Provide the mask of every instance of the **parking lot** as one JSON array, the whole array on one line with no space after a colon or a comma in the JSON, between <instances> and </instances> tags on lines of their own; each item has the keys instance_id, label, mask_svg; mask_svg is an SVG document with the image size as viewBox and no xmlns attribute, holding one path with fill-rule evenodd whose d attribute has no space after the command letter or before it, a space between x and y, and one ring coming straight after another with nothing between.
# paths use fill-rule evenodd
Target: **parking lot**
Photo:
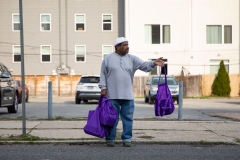
<instances>
[{"instance_id":1,"label":"parking lot","mask_svg":"<svg viewBox=\"0 0 240 160\"><path fill-rule=\"evenodd\" d=\"M232 119L232 118L240 120L240 98L218 98L216 99L183 99L182 120L205 121L216 120ZM78 119L86 118L89 110L96 109L98 101L90 101L87 103L75 104L74 97L53 97L52 112L52 117L55 118L80 118ZM134 119L151 119L153 118L157 120L178 120L178 105L175 104L175 110L173 114L168 116L160 117L155 117L154 112L154 106L144 102L144 98L135 98L135 108ZM26 118L30 120L41 119L48 119L48 97L40 97L36 98L30 97L29 102L25 104L26 108ZM0 119L17 119L15 118L21 119L22 115L22 104L19 104L19 108L17 114L9 114L6 108L0 108Z\"/></svg>"}]
</instances>

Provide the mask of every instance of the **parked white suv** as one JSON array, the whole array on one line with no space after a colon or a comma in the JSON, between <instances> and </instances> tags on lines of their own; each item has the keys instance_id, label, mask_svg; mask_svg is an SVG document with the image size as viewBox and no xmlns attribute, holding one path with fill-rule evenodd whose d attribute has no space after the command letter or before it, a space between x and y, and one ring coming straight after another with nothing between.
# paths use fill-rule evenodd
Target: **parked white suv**
<instances>
[{"instance_id":1,"label":"parked white suv","mask_svg":"<svg viewBox=\"0 0 240 160\"><path fill-rule=\"evenodd\" d=\"M86 103L89 101L87 100L98 100L100 96L101 90L98 86L99 80L100 80L100 76L98 75L83 75L80 79L76 87L75 99L75 103L78 104L82 103L80 102L82 101Z\"/></svg>"}]
</instances>

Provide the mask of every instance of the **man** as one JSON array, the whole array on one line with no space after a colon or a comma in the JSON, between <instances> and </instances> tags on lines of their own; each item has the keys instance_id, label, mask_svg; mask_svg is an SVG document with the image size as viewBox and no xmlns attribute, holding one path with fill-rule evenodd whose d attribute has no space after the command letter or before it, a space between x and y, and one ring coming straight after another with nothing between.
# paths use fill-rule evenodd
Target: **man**
<instances>
[{"instance_id":1,"label":"man","mask_svg":"<svg viewBox=\"0 0 240 160\"><path fill-rule=\"evenodd\" d=\"M129 52L128 41L125 37L120 37L115 40L114 46L116 51L110 54L105 57L102 63L101 69L99 86L101 89L101 96L107 96L111 103L113 107L117 110L119 116L120 113L123 126L123 131L121 135L123 146L127 147L131 147L132 130L134 107L134 98L132 88L133 83L133 79L135 71L139 69L143 71L148 72L152 70L156 66L163 66L164 64L162 57L154 61L144 62L139 58L133 55L127 54ZM116 129L119 119L118 115L114 126L109 128L109 133L106 138L107 146L112 147L114 146L116 135Z\"/></svg>"}]
</instances>

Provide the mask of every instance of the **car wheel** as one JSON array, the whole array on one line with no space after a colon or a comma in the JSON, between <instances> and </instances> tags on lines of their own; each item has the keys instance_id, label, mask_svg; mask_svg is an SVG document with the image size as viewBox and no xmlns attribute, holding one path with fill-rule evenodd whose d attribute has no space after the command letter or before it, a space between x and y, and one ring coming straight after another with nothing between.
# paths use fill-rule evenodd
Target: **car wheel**
<instances>
[{"instance_id":1,"label":"car wheel","mask_svg":"<svg viewBox=\"0 0 240 160\"><path fill-rule=\"evenodd\" d=\"M16 94L15 94L14 98L13 103L12 105L8 107L8 112L11 113L17 113L18 109L18 98Z\"/></svg>"},{"instance_id":2,"label":"car wheel","mask_svg":"<svg viewBox=\"0 0 240 160\"><path fill-rule=\"evenodd\" d=\"M29 96L27 95L25 99L25 102L28 102Z\"/></svg>"},{"instance_id":3,"label":"car wheel","mask_svg":"<svg viewBox=\"0 0 240 160\"><path fill-rule=\"evenodd\" d=\"M75 98L75 102L76 104L80 104L81 103L81 99Z\"/></svg>"},{"instance_id":4,"label":"car wheel","mask_svg":"<svg viewBox=\"0 0 240 160\"><path fill-rule=\"evenodd\" d=\"M23 103L22 102L22 93L20 93L20 95L18 103L19 104Z\"/></svg>"},{"instance_id":5,"label":"car wheel","mask_svg":"<svg viewBox=\"0 0 240 160\"><path fill-rule=\"evenodd\" d=\"M149 104L153 104L153 101L151 97L149 95Z\"/></svg>"},{"instance_id":6,"label":"car wheel","mask_svg":"<svg viewBox=\"0 0 240 160\"><path fill-rule=\"evenodd\" d=\"M145 103L148 103L149 101L149 97L148 99L145 93L144 94Z\"/></svg>"},{"instance_id":7,"label":"car wheel","mask_svg":"<svg viewBox=\"0 0 240 160\"><path fill-rule=\"evenodd\" d=\"M83 100L84 103L88 103L88 100L84 99Z\"/></svg>"}]
</instances>

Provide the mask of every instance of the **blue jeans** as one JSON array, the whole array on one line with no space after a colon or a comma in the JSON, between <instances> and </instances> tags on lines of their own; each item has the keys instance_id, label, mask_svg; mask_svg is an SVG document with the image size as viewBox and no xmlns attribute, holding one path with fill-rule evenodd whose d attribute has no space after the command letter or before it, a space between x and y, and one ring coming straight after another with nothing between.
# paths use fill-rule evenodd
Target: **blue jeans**
<instances>
[{"instance_id":1,"label":"blue jeans","mask_svg":"<svg viewBox=\"0 0 240 160\"><path fill-rule=\"evenodd\" d=\"M121 136L123 142L131 142L132 134L133 117L134 109L134 100L115 99L114 99L110 99L110 101L113 107L117 110L118 114L116 121L114 125L115 126L109 127L108 131L109 131L107 138L106 136L106 141L115 141L116 135L116 130L119 120L119 113L121 118L123 126L123 130Z\"/></svg>"}]
</instances>

